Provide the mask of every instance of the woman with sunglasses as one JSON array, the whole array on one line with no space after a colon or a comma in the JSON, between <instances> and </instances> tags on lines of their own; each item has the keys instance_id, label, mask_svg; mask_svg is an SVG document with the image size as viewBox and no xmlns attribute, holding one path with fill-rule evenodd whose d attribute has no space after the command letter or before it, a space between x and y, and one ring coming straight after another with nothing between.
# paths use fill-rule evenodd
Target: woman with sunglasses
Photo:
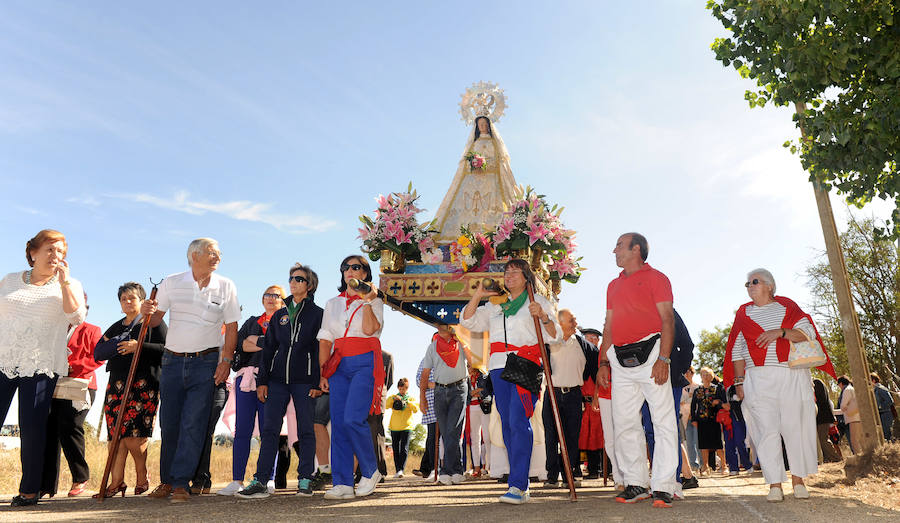
<instances>
[{"instance_id":1,"label":"woman with sunglasses","mask_svg":"<svg viewBox=\"0 0 900 523\"><path fill-rule=\"evenodd\" d=\"M283 418L292 399L299 441L298 495L312 496L310 483L313 474L315 446L311 392L318 387L319 378L317 334L321 325L323 310L313 302L319 278L310 267L298 263L289 268L289 287L292 294L284 299L281 308L272 314L266 335L257 342L262 348L255 390L256 400L261 404L265 404L264 419L260 421L260 449L254 478L248 486L235 495L242 498L264 498L271 495L265 483L274 477Z\"/></svg>"},{"instance_id":2,"label":"woman with sunglasses","mask_svg":"<svg viewBox=\"0 0 900 523\"><path fill-rule=\"evenodd\" d=\"M272 285L265 290L261 300L264 310L263 314L251 317L239 328L232 369L238 373L235 378L232 397L234 403L235 415L232 474L233 481L217 492L218 495L232 496L242 490L245 473L250 451L250 442L257 422L262 428L264 419L264 402L257 398L257 376L259 371L264 339L274 313L284 307L284 289L277 285ZM266 477L267 482L275 477Z\"/></svg>"},{"instance_id":3,"label":"woman with sunglasses","mask_svg":"<svg viewBox=\"0 0 900 523\"><path fill-rule=\"evenodd\" d=\"M533 318L539 318L545 344L557 342L562 338L553 305L542 296L535 294L535 301L529 303L526 283L534 284L534 276L528 263L520 259L513 259L506 263L504 274L504 284L508 292L508 301L501 304L487 303L479 307L480 301L499 293L484 291L480 281L474 294L463 310L459 325L474 332L489 332L490 346L489 370L494 392L494 404L500 414L504 444L507 450L509 465L508 492L499 498L502 503L519 504L527 502L529 498L529 471L533 442L533 434L529 420L533 414L537 396L522 388L501 378L509 352L540 364L540 351Z\"/></svg>"},{"instance_id":4,"label":"woman with sunglasses","mask_svg":"<svg viewBox=\"0 0 900 523\"><path fill-rule=\"evenodd\" d=\"M752 301L739 307L728 339L724 364L724 380L726 388L734 384L753 440L766 483L770 485L767 501L780 502L784 498L782 485L787 479L782 452L782 438L791 470L794 497L798 499L810 498L803 478L817 472L816 414L810 370L805 368L791 368L787 362L792 342L803 342L813 338L824 346L810 316L802 311L796 303L787 298L775 295L776 286L773 275L766 269L756 269L749 272L745 286ZM834 376L830 358L820 369Z\"/></svg>"},{"instance_id":5,"label":"woman with sunglasses","mask_svg":"<svg viewBox=\"0 0 900 523\"><path fill-rule=\"evenodd\" d=\"M367 420L369 414L381 407L384 370L379 339L383 324L383 303L374 287L366 293L348 286L351 279L368 282L372 281L370 265L362 256L349 255L341 263L340 294L326 302L321 328L318 334L320 352L319 361L322 368L320 387L322 391L330 392L332 468L333 487L325 493L325 499L347 499L371 494L382 477L378 470L369 426ZM358 460L362 478L354 491L354 454Z\"/></svg>"}]
</instances>

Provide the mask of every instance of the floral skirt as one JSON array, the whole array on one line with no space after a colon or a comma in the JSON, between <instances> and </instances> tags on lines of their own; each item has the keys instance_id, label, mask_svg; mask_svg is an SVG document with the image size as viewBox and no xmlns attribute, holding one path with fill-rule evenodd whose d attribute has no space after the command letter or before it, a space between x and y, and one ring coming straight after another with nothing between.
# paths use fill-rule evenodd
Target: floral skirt
<instances>
[{"instance_id":1,"label":"floral skirt","mask_svg":"<svg viewBox=\"0 0 900 523\"><path fill-rule=\"evenodd\" d=\"M136 377L132 387L132 391L125 408L124 420L120 437L152 437L154 420L158 410L159 396L159 384L146 378ZM124 394L125 379L111 381L108 385L106 391L106 401L104 407L104 414L109 435L113 434L120 405Z\"/></svg>"}]
</instances>

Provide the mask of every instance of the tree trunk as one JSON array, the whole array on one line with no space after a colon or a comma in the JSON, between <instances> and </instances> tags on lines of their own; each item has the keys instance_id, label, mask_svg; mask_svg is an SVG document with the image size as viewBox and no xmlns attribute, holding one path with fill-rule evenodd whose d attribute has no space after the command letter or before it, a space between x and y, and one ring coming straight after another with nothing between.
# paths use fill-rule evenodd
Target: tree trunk
<instances>
[{"instance_id":1,"label":"tree trunk","mask_svg":"<svg viewBox=\"0 0 900 523\"><path fill-rule=\"evenodd\" d=\"M869 452L883 443L883 433L880 427L880 418L876 415L874 393L869 374L868 366L864 351L858 318L852 298L848 274L844 256L841 246L828 193L818 183L813 182L814 191L836 294L847 354L859 406L862 429L862 441L860 445L864 452ZM794 105L800 115L805 111L805 103L799 102ZM806 137L801 124L801 134Z\"/></svg>"}]
</instances>

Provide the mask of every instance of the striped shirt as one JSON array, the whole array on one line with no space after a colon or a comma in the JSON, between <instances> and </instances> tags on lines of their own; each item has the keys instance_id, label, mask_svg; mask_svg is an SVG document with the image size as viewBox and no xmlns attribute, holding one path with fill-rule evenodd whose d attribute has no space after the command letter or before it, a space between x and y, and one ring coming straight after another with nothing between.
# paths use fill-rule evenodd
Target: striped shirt
<instances>
[{"instance_id":1,"label":"striped shirt","mask_svg":"<svg viewBox=\"0 0 900 523\"><path fill-rule=\"evenodd\" d=\"M747 316L765 331L781 329L787 309L777 301L761 306L751 304L746 307ZM747 341L743 338L743 333L738 333L732 352L732 361L745 361L747 369L755 366L747 347ZM764 365L788 367L788 362L779 362L776 351L776 341L771 342L768 346ZM812 325L806 318L802 318L791 328L803 330L811 339L815 339L815 333Z\"/></svg>"},{"instance_id":2,"label":"striped shirt","mask_svg":"<svg viewBox=\"0 0 900 523\"><path fill-rule=\"evenodd\" d=\"M427 406L427 412L423 414L421 423L426 425L437 421L434 409L434 388L429 388L425 391ZM422 373L424 369L424 359L420 363L416 375L416 382L420 383ZM434 369L432 369L429 375L429 381L434 381Z\"/></svg>"}]
</instances>

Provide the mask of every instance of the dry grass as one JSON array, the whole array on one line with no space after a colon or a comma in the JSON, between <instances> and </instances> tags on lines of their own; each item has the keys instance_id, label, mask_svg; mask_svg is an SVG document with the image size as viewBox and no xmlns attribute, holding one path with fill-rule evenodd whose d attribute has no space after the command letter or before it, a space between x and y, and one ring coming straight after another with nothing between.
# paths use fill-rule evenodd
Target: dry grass
<instances>
[{"instance_id":1,"label":"dry grass","mask_svg":"<svg viewBox=\"0 0 900 523\"><path fill-rule=\"evenodd\" d=\"M8 494L17 492L21 474L21 463L18 449L0 451L0 470L5 471L0 477L0 492ZM98 491L108 454L106 442L101 442L88 436L86 443L86 460L92 473L88 485L89 490ZM232 480L232 448L214 445L212 449L210 466L213 484ZM159 482L160 441L154 441L149 448L148 464L151 488ZM64 457L62 457L59 482L59 495L65 495L71 484L71 475ZM135 474L133 462L129 456L126 464L125 481L131 489L135 483ZM257 450L251 450L246 478L250 478L255 470Z\"/></svg>"},{"instance_id":2,"label":"dry grass","mask_svg":"<svg viewBox=\"0 0 900 523\"><path fill-rule=\"evenodd\" d=\"M810 482L810 486L824 490L828 495L856 500L874 506L900 511L900 443L888 443L878 449L874 456L863 457L849 456L849 452L844 454L848 457L845 462L831 463L820 466L819 471Z\"/></svg>"}]
</instances>

